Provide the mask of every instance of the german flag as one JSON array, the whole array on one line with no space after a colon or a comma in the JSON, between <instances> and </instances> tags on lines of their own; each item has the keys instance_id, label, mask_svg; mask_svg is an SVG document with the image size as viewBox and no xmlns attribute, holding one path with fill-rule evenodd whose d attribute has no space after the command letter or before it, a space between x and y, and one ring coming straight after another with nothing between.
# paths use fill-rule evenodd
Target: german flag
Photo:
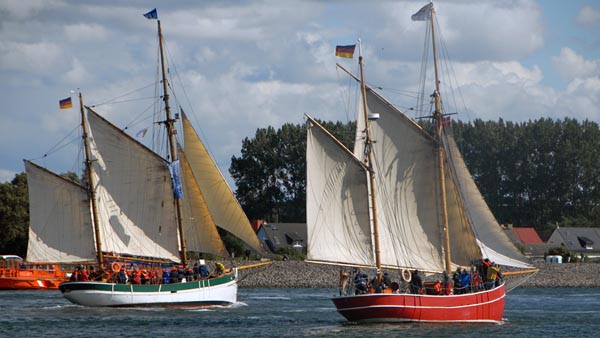
<instances>
[{"instance_id":1,"label":"german flag","mask_svg":"<svg viewBox=\"0 0 600 338\"><path fill-rule=\"evenodd\" d=\"M336 46L336 56L346 58L353 58L354 50L355 52L355 46L357 45L347 45L345 46Z\"/></svg>"},{"instance_id":2,"label":"german flag","mask_svg":"<svg viewBox=\"0 0 600 338\"><path fill-rule=\"evenodd\" d=\"M72 102L71 97L69 97L64 99L63 99L59 101L59 103L60 109L65 109L72 108Z\"/></svg>"}]
</instances>

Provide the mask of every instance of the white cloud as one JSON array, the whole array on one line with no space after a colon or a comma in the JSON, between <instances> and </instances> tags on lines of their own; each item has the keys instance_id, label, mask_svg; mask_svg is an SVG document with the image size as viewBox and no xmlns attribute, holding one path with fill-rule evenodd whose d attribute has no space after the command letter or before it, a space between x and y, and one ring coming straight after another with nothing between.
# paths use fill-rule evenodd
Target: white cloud
<instances>
[{"instance_id":1,"label":"white cloud","mask_svg":"<svg viewBox=\"0 0 600 338\"><path fill-rule=\"evenodd\" d=\"M590 6L584 6L579 12L576 18L576 22L583 25L588 26L600 26L600 10L593 8Z\"/></svg>"},{"instance_id":2,"label":"white cloud","mask_svg":"<svg viewBox=\"0 0 600 338\"><path fill-rule=\"evenodd\" d=\"M9 41L0 41L0 69L29 72L48 72L52 70L53 66L61 54L58 46L52 43L45 42L33 43L25 43Z\"/></svg>"},{"instance_id":3,"label":"white cloud","mask_svg":"<svg viewBox=\"0 0 600 338\"><path fill-rule=\"evenodd\" d=\"M10 170L8 170L0 168L0 183L3 183L12 181L17 173Z\"/></svg>"},{"instance_id":4,"label":"white cloud","mask_svg":"<svg viewBox=\"0 0 600 338\"><path fill-rule=\"evenodd\" d=\"M578 78L583 78L593 76L597 76L600 72L600 60L586 60L583 56L578 54L570 48L564 47L561 50L560 55L552 57L552 63L554 68L560 75L564 79L568 81Z\"/></svg>"},{"instance_id":5,"label":"white cloud","mask_svg":"<svg viewBox=\"0 0 600 338\"><path fill-rule=\"evenodd\" d=\"M74 58L72 62L71 70L70 68L65 75L65 79L67 82L76 86L84 81L87 75L85 68L77 58Z\"/></svg>"},{"instance_id":6,"label":"white cloud","mask_svg":"<svg viewBox=\"0 0 600 338\"><path fill-rule=\"evenodd\" d=\"M28 18L48 7L52 7L60 3L52 0L30 0L26 1L18 0L4 0L0 2L0 13L4 11L11 17L14 19L19 20L27 19Z\"/></svg>"},{"instance_id":7,"label":"white cloud","mask_svg":"<svg viewBox=\"0 0 600 338\"><path fill-rule=\"evenodd\" d=\"M68 40L73 41L81 41L100 40L104 40L109 36L107 29L102 26L98 24L91 24L77 23L79 24L66 25L64 28L64 33Z\"/></svg>"}]
</instances>

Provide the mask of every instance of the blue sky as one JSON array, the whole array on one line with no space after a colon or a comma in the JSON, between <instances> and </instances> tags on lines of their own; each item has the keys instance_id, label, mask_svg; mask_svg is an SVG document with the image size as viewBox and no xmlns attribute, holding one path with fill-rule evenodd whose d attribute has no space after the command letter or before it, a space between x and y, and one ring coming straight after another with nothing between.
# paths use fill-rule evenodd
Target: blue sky
<instances>
[{"instance_id":1,"label":"blue sky","mask_svg":"<svg viewBox=\"0 0 600 338\"><path fill-rule=\"evenodd\" d=\"M58 173L79 168L77 127L79 117L76 109L60 110L57 102L79 88L86 104L114 103L97 106L97 111L120 127L127 127L134 133L150 124L142 118L153 101L146 99L153 94L156 68L156 22L144 19L142 14L157 6L176 82L181 82L186 91L176 93L226 176L231 157L239 155L243 138L253 136L257 128L304 122L304 113L323 119L347 121L355 113L350 109L347 79L335 66L336 61L356 73L356 61L334 57L334 45L352 43L361 37L367 82L385 88L382 94L403 109L416 106L415 97L401 94L417 89L424 34L424 23L411 21L409 17L427 1L140 1L117 1L5 0L0 3L0 100L0 181L7 181L23 170L22 158L32 159ZM600 22L600 2L550 0L479 1L453 0L435 2L440 27L467 110L457 118L467 121L474 119L524 121L546 117L557 119L569 117L600 122ZM119 97L136 101L113 103Z\"/></svg>"}]
</instances>

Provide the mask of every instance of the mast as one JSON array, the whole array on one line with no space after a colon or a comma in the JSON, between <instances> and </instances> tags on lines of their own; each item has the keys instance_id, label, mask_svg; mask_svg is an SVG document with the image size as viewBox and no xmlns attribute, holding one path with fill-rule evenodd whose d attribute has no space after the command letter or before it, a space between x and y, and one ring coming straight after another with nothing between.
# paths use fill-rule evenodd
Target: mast
<instances>
[{"instance_id":1,"label":"mast","mask_svg":"<svg viewBox=\"0 0 600 338\"><path fill-rule=\"evenodd\" d=\"M169 102L168 85L166 74L163 45L163 40L160 22L158 19L158 27L159 43L162 75L163 93L163 99L165 103L165 108L166 120L164 121L167 131L169 143L171 159L171 163L177 160L178 158L175 145L174 126L175 121L173 118L172 120ZM183 226L181 217L182 213L182 207L179 198L175 196L175 201L177 212L177 219L181 252L180 253L182 263L187 262L186 248L183 231Z\"/></svg>"},{"instance_id":2,"label":"mast","mask_svg":"<svg viewBox=\"0 0 600 338\"><path fill-rule=\"evenodd\" d=\"M365 151L367 152L368 160L368 171L370 187L373 221L373 232L376 264L378 281L382 281L381 264L381 256L379 238L376 196L374 172L373 164L372 141L370 137L369 123L366 95L366 86L364 80L364 74L363 59L362 55L359 55L359 62L361 78L362 101L365 121ZM360 44L359 46L359 52L360 50Z\"/></svg>"},{"instance_id":3,"label":"mast","mask_svg":"<svg viewBox=\"0 0 600 338\"><path fill-rule=\"evenodd\" d=\"M95 193L95 180L93 174L91 150L89 144L87 129L87 125L84 112L84 108L81 91L79 93L79 99L83 136L82 136L84 144L86 160L85 159L86 173L89 184L88 193L92 207L92 220L96 245L97 258L99 271L103 272L103 258L101 238L100 235L98 210Z\"/></svg>"},{"instance_id":4,"label":"mast","mask_svg":"<svg viewBox=\"0 0 600 338\"><path fill-rule=\"evenodd\" d=\"M433 3L430 3L431 26L433 54L435 77L435 91L433 95L435 102L435 110L433 116L436 122L436 135L438 143L438 155L440 182L440 189L442 213L442 224L444 237L445 267L447 272L451 274L451 258L447 207L445 182L444 153L442 141L443 125L443 120L438 72L437 56L435 40L434 19L434 10Z\"/></svg>"}]
</instances>

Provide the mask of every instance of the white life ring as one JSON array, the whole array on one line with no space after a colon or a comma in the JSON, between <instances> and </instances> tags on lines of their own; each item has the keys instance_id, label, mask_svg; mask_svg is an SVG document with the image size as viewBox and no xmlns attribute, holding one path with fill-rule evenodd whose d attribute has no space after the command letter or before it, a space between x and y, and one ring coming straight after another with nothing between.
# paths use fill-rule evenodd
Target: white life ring
<instances>
[{"instance_id":1,"label":"white life ring","mask_svg":"<svg viewBox=\"0 0 600 338\"><path fill-rule=\"evenodd\" d=\"M401 272L401 277L404 282L408 283L410 282L412 278L412 274L411 274L410 270L406 269L402 269Z\"/></svg>"}]
</instances>

